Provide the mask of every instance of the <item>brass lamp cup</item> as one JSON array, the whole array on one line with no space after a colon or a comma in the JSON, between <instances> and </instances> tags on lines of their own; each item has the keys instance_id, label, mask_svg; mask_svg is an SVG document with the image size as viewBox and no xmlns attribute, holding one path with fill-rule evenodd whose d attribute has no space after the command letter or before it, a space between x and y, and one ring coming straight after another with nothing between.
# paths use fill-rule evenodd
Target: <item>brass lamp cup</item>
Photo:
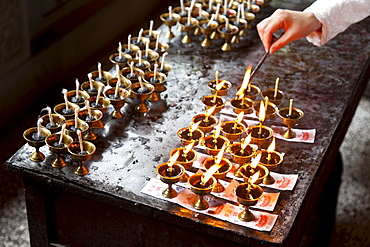
<instances>
[{"instance_id":1,"label":"brass lamp cup","mask_svg":"<svg viewBox=\"0 0 370 247\"><path fill-rule=\"evenodd\" d=\"M98 100L98 105L96 105L96 97L91 97L87 100L90 102L91 109L94 110L98 110L102 112L103 114L106 113L108 106L111 104L109 99L106 98L102 96L100 96Z\"/></svg>"},{"instance_id":2,"label":"brass lamp cup","mask_svg":"<svg viewBox=\"0 0 370 247\"><path fill-rule=\"evenodd\" d=\"M218 136L216 139L214 135L210 135L204 138L203 137L202 146L204 146L205 147L209 155L213 156L217 156L220 151L224 145L228 146L230 145L230 141L227 138L223 136Z\"/></svg>"},{"instance_id":3,"label":"brass lamp cup","mask_svg":"<svg viewBox=\"0 0 370 247\"><path fill-rule=\"evenodd\" d=\"M132 37L131 39L131 43L134 45L138 46L141 49L139 50L144 50L145 48L145 44L148 40L147 38L143 37L142 36L139 40L139 37Z\"/></svg>"},{"instance_id":4,"label":"brass lamp cup","mask_svg":"<svg viewBox=\"0 0 370 247\"><path fill-rule=\"evenodd\" d=\"M247 36L247 33L245 31L246 25L247 27L247 21L243 19L240 19L238 23L236 16L232 18L230 18L230 23L238 28L238 32L232 37L231 42L231 43L235 44L239 44L240 42L240 38L238 37L243 37Z\"/></svg>"},{"instance_id":5,"label":"brass lamp cup","mask_svg":"<svg viewBox=\"0 0 370 247\"><path fill-rule=\"evenodd\" d=\"M169 73L172 70L172 66L169 64L165 63L163 64L163 68L161 68L162 66L162 64L158 62L158 72L165 74L167 77ZM151 71L154 71L154 64L151 64L151 68L150 66Z\"/></svg>"},{"instance_id":6,"label":"brass lamp cup","mask_svg":"<svg viewBox=\"0 0 370 247\"><path fill-rule=\"evenodd\" d=\"M280 101L284 98L284 94L281 90L277 90L276 98L275 96L274 98L275 93L275 89L266 89L261 92L262 97L265 98L267 96L269 100L269 102L271 102L277 106L282 102Z\"/></svg>"},{"instance_id":7,"label":"brass lamp cup","mask_svg":"<svg viewBox=\"0 0 370 247\"><path fill-rule=\"evenodd\" d=\"M174 148L170 153L171 158L176 152L179 152L179 155L176 161L176 163L181 165L183 166L185 170L189 169L192 165L194 161L196 161L198 157L197 152L192 149L187 153L185 155L185 147ZM187 181L189 177L187 173L185 172L183 176L181 177L180 182L187 182Z\"/></svg>"},{"instance_id":8,"label":"brass lamp cup","mask_svg":"<svg viewBox=\"0 0 370 247\"><path fill-rule=\"evenodd\" d=\"M74 130L73 126L75 126L75 121L74 119L70 119L66 121L66 128L65 133L73 138L74 142L76 140L78 140L77 130ZM87 132L89 128L89 125L84 121L80 119L78 119L78 121L77 126L80 130L83 137Z\"/></svg>"},{"instance_id":9,"label":"brass lamp cup","mask_svg":"<svg viewBox=\"0 0 370 247\"><path fill-rule=\"evenodd\" d=\"M232 107L234 112L237 114L244 112L244 114L248 114L253 113L253 108L254 102L252 99L248 98L241 99L235 98L234 98L230 100L230 103Z\"/></svg>"},{"instance_id":10,"label":"brass lamp cup","mask_svg":"<svg viewBox=\"0 0 370 247\"><path fill-rule=\"evenodd\" d=\"M201 121L198 127L204 134L210 133L217 124L218 123L218 119L215 116L211 115L207 117L205 114L201 114L197 115L192 118L192 122L195 123Z\"/></svg>"},{"instance_id":11,"label":"brass lamp cup","mask_svg":"<svg viewBox=\"0 0 370 247\"><path fill-rule=\"evenodd\" d=\"M256 20L256 15L254 13L246 12L245 13L245 18L247 21L247 29L252 29L254 27L254 23Z\"/></svg>"},{"instance_id":12,"label":"brass lamp cup","mask_svg":"<svg viewBox=\"0 0 370 247\"><path fill-rule=\"evenodd\" d=\"M47 114L41 117L43 120L41 124L44 127L48 129L51 133L55 133L61 130L62 125L65 123L66 119L62 115L58 114L51 114L52 119L54 123L53 127L50 123L50 116Z\"/></svg>"},{"instance_id":13,"label":"brass lamp cup","mask_svg":"<svg viewBox=\"0 0 370 247\"><path fill-rule=\"evenodd\" d=\"M231 46L230 44L233 36L237 34L239 30L238 27L233 25L229 24L228 29L230 31L225 31L225 23L224 25L220 25L217 29L221 36L221 38L223 38L225 43L222 45L221 50L224 51L229 51L231 50Z\"/></svg>"},{"instance_id":14,"label":"brass lamp cup","mask_svg":"<svg viewBox=\"0 0 370 247\"><path fill-rule=\"evenodd\" d=\"M201 31L204 35L205 37L201 42L201 46L204 47L208 47L212 45L211 33L212 34L216 29L217 31L218 23L215 21L211 21L205 23L199 24L199 27Z\"/></svg>"},{"instance_id":15,"label":"brass lamp cup","mask_svg":"<svg viewBox=\"0 0 370 247\"><path fill-rule=\"evenodd\" d=\"M122 44L122 52L131 56L132 57L136 56L137 53L140 49L141 48L133 44L130 44L130 48L128 44L124 44L123 46ZM118 51L119 53L119 50Z\"/></svg>"},{"instance_id":16,"label":"brass lamp cup","mask_svg":"<svg viewBox=\"0 0 370 247\"><path fill-rule=\"evenodd\" d=\"M220 164L221 165L222 165L213 175L213 176L216 180L216 185L213 187L212 192L219 193L224 191L226 189L225 188L219 181L219 179L224 179L229 171L232 169L232 165L230 161L228 159L222 158ZM215 158L213 157L211 157L204 160L203 165L207 170L211 168L211 166L215 165Z\"/></svg>"},{"instance_id":17,"label":"brass lamp cup","mask_svg":"<svg viewBox=\"0 0 370 247\"><path fill-rule=\"evenodd\" d=\"M138 58L137 58L130 60L134 62L134 68L142 70L144 73L150 70L150 62L143 59L141 60L141 64Z\"/></svg>"},{"instance_id":18,"label":"brass lamp cup","mask_svg":"<svg viewBox=\"0 0 370 247\"><path fill-rule=\"evenodd\" d=\"M244 182L248 182L248 181L252 175L253 175L257 172L259 172L259 176L257 180L256 180L254 184L258 184L263 183L268 176L270 176L269 174L269 170L264 166L259 164L252 170L251 171L250 164L248 163L240 167L240 168L238 171L238 175L244 179Z\"/></svg>"},{"instance_id":19,"label":"brass lamp cup","mask_svg":"<svg viewBox=\"0 0 370 247\"><path fill-rule=\"evenodd\" d=\"M77 167L74 171L75 174L81 176L87 175L89 173L88 169L84 166L84 162L90 160L92 155L96 150L96 146L92 143L87 141L83 141L83 147L85 152L86 150L86 153L82 154L80 152L80 143L78 142L72 142L68 147L68 151L71 155L72 159L73 160L78 163Z\"/></svg>"},{"instance_id":20,"label":"brass lamp cup","mask_svg":"<svg viewBox=\"0 0 370 247\"><path fill-rule=\"evenodd\" d=\"M265 119L274 119L278 116L277 115L278 110L275 104L271 102L268 102L267 109L265 104ZM255 102L254 105L254 109L256 112L257 117L259 117L260 103L261 105L262 99L261 101Z\"/></svg>"},{"instance_id":21,"label":"brass lamp cup","mask_svg":"<svg viewBox=\"0 0 370 247\"><path fill-rule=\"evenodd\" d=\"M81 84L81 89L88 93L90 97L95 96L98 94L98 89L105 86L104 83L96 81L92 81L93 89L91 90L90 86L90 82L88 81L86 81Z\"/></svg>"},{"instance_id":22,"label":"brass lamp cup","mask_svg":"<svg viewBox=\"0 0 370 247\"><path fill-rule=\"evenodd\" d=\"M157 43L155 42L151 42L149 45L149 49L150 49L156 52L161 56L169 49L169 45L166 43L164 43L158 42L158 47L156 47Z\"/></svg>"},{"instance_id":23,"label":"brass lamp cup","mask_svg":"<svg viewBox=\"0 0 370 247\"><path fill-rule=\"evenodd\" d=\"M146 100L150 98L155 89L153 85L149 83L143 83L144 86L149 89L149 92L145 93L138 93L138 89L141 87L139 82L132 84L131 89L131 91L134 96L134 98L136 98L140 100L140 103L135 107L135 111L139 113L145 113L149 111L149 109L145 102L146 102Z\"/></svg>"},{"instance_id":24,"label":"brass lamp cup","mask_svg":"<svg viewBox=\"0 0 370 247\"><path fill-rule=\"evenodd\" d=\"M160 93L165 91L168 89L165 87L166 79L167 78L165 74L158 72L156 76L156 81L154 81L154 72L150 71L149 71L144 74L144 81L145 81L153 85L154 87L154 91L150 97L149 98L150 101L157 101L161 99L160 94Z\"/></svg>"},{"instance_id":25,"label":"brass lamp cup","mask_svg":"<svg viewBox=\"0 0 370 247\"><path fill-rule=\"evenodd\" d=\"M233 143L228 146L228 151L233 157L234 162L235 162L240 165L239 166L234 172L234 176L238 177L242 177L241 176L238 172L243 163L244 164L250 162L253 157L254 157L256 153L256 149L251 146L252 145L248 145L243 149L242 150L241 143Z\"/></svg>"},{"instance_id":26,"label":"brass lamp cup","mask_svg":"<svg viewBox=\"0 0 370 247\"><path fill-rule=\"evenodd\" d=\"M296 137L296 135L294 131L292 130L292 126L296 125L299 121L304 115L303 111L297 108L292 108L292 113L293 114L289 115L289 107L287 107L279 110L278 113L279 117L281 117L282 121L282 123L286 125L288 128L283 135L284 138L290 139Z\"/></svg>"},{"instance_id":27,"label":"brass lamp cup","mask_svg":"<svg viewBox=\"0 0 370 247\"><path fill-rule=\"evenodd\" d=\"M120 76L121 82L120 86L121 88L129 91L132 83L131 82L130 80L122 76ZM108 81L108 85L112 87L116 87L118 79L116 76L115 78L113 78Z\"/></svg>"},{"instance_id":28,"label":"brass lamp cup","mask_svg":"<svg viewBox=\"0 0 370 247\"><path fill-rule=\"evenodd\" d=\"M212 94L217 94L219 96L223 96L227 95L227 94L229 90L232 86L231 82L230 82L226 80L219 80L219 83L224 82L224 83L220 90L216 91L216 80L212 80L207 83L208 87L211 91Z\"/></svg>"},{"instance_id":29,"label":"brass lamp cup","mask_svg":"<svg viewBox=\"0 0 370 247\"><path fill-rule=\"evenodd\" d=\"M186 34L182 39L182 43L187 44L192 42L192 39L190 33L191 32L195 29L198 24L198 20L195 18L191 17L190 20L190 25L188 25L188 17L181 17L179 21L183 29L186 33Z\"/></svg>"},{"instance_id":30,"label":"brass lamp cup","mask_svg":"<svg viewBox=\"0 0 370 247\"><path fill-rule=\"evenodd\" d=\"M158 61L159 57L160 57L159 53L156 52L156 51L149 49L148 52L148 56L145 55L146 51L143 51L142 55L142 59L149 62L151 64L156 63L154 62Z\"/></svg>"},{"instance_id":31,"label":"brass lamp cup","mask_svg":"<svg viewBox=\"0 0 370 247\"><path fill-rule=\"evenodd\" d=\"M131 75L131 68L129 67L124 67L121 71L121 75L126 78L130 80L132 84L139 81L138 77L142 77L144 75L144 71L140 69L134 67L133 69L133 73Z\"/></svg>"},{"instance_id":32,"label":"brass lamp cup","mask_svg":"<svg viewBox=\"0 0 370 247\"><path fill-rule=\"evenodd\" d=\"M237 140L240 139L244 132L245 133L246 131L246 126L242 124L238 123L237 123L234 121L226 121L221 124L221 132L223 136L224 136L232 143Z\"/></svg>"},{"instance_id":33,"label":"brass lamp cup","mask_svg":"<svg viewBox=\"0 0 370 247\"><path fill-rule=\"evenodd\" d=\"M53 109L56 114L59 114L63 116L66 120L75 118L74 117L74 116L76 109L80 109L81 108L77 105L73 103L67 102L67 104L70 110L70 113L67 113L65 112L66 108L66 104L64 103L59 104L54 107L54 109Z\"/></svg>"},{"instance_id":34,"label":"brass lamp cup","mask_svg":"<svg viewBox=\"0 0 370 247\"><path fill-rule=\"evenodd\" d=\"M163 23L164 25L168 26L168 30L164 36L165 38L170 39L174 38L175 36L171 29L172 29L172 26L175 26L178 21L179 21L181 17L179 14L173 13L172 14L172 19L169 19L169 13L164 13L160 15L160 19Z\"/></svg>"},{"instance_id":35,"label":"brass lamp cup","mask_svg":"<svg viewBox=\"0 0 370 247\"><path fill-rule=\"evenodd\" d=\"M87 92L80 90L79 91L79 97L81 98L79 102L73 102L73 99L76 95L76 90L70 90L72 91L68 91L67 94L68 101L77 105L81 108L83 108L85 106L85 102L90 96Z\"/></svg>"},{"instance_id":36,"label":"brass lamp cup","mask_svg":"<svg viewBox=\"0 0 370 247\"><path fill-rule=\"evenodd\" d=\"M92 76L92 78L95 82L96 81L103 83L105 85L107 85L107 83L112 77L112 76L109 72L105 71L102 71L102 78L100 78L99 73L99 71L93 71L91 72L90 72Z\"/></svg>"},{"instance_id":37,"label":"brass lamp cup","mask_svg":"<svg viewBox=\"0 0 370 247\"><path fill-rule=\"evenodd\" d=\"M245 98L249 98L253 100L255 100L258 95L259 95L261 91L260 88L254 85L250 85L250 91L248 91L248 86L244 91L244 96ZM238 92L241 86L238 86L237 89Z\"/></svg>"},{"instance_id":38,"label":"brass lamp cup","mask_svg":"<svg viewBox=\"0 0 370 247\"><path fill-rule=\"evenodd\" d=\"M172 187L172 185L180 181L180 180L185 173L185 170L183 166L179 164L176 164L176 163L172 165L172 170L169 171L169 167L168 162L167 163L163 163L159 165L156 169L157 174L160 176L160 180L168 185L168 189L167 187L162 193L162 195L166 198L172 198L176 197L178 193Z\"/></svg>"},{"instance_id":39,"label":"brass lamp cup","mask_svg":"<svg viewBox=\"0 0 370 247\"><path fill-rule=\"evenodd\" d=\"M260 164L264 166L270 171L271 171L277 168L277 166L281 164L283 160L283 156L282 154L277 152L278 151L268 152L266 151L268 150L260 150L261 154ZM263 180L263 184L270 185L275 183L275 179L269 173L267 177Z\"/></svg>"},{"instance_id":40,"label":"brass lamp cup","mask_svg":"<svg viewBox=\"0 0 370 247\"><path fill-rule=\"evenodd\" d=\"M213 115L220 112L224 107L225 107L226 103L225 99L220 96L208 95L209 96L204 96L201 100L204 105L205 105L206 109L208 109L214 106L215 105L217 105L213 113Z\"/></svg>"},{"instance_id":41,"label":"brass lamp cup","mask_svg":"<svg viewBox=\"0 0 370 247\"><path fill-rule=\"evenodd\" d=\"M201 179L202 174L194 174L189 177L188 182L190 186L191 191L197 195L198 196L192 203L192 205L195 209L200 210L204 210L209 208L209 203L203 197L209 194L210 194L213 188L216 184L216 180L213 176L203 185L202 186Z\"/></svg>"},{"instance_id":42,"label":"brass lamp cup","mask_svg":"<svg viewBox=\"0 0 370 247\"><path fill-rule=\"evenodd\" d=\"M61 137L61 134L51 134L45 140L48 147L51 152L55 153L57 157L56 158L51 164L53 167L57 168L61 168L65 166L66 166L66 162L62 155L68 153L67 148L73 141L72 137L71 137L67 135L63 134L61 144L60 146L56 146L55 143L59 144L59 141Z\"/></svg>"},{"instance_id":43,"label":"brass lamp cup","mask_svg":"<svg viewBox=\"0 0 370 247\"><path fill-rule=\"evenodd\" d=\"M117 119L119 119L123 117L123 115L121 112L121 108L125 105L125 101L128 96L129 96L129 92L127 90L120 88L119 88L117 97L119 98L115 98L115 93L116 89L115 87L109 89L104 92L105 97L109 99L111 104L114 108L110 115L114 118Z\"/></svg>"},{"instance_id":44,"label":"brass lamp cup","mask_svg":"<svg viewBox=\"0 0 370 247\"><path fill-rule=\"evenodd\" d=\"M251 184L249 193L247 192L248 184L249 183L242 183L237 186L235 190L235 195L236 193L238 203L244 206L244 210L238 214L238 218L243 221L248 222L252 221L256 218L255 217L251 211L249 210L250 206L251 206L255 205L262 196L263 194L263 190L260 186L255 184ZM250 193L251 197L249 195Z\"/></svg>"},{"instance_id":45,"label":"brass lamp cup","mask_svg":"<svg viewBox=\"0 0 370 247\"><path fill-rule=\"evenodd\" d=\"M150 30L143 30L142 35L144 37L149 40L151 41L149 42L155 42L158 36L158 31L156 30L152 30L150 34Z\"/></svg>"},{"instance_id":46,"label":"brass lamp cup","mask_svg":"<svg viewBox=\"0 0 370 247\"><path fill-rule=\"evenodd\" d=\"M119 65L121 68L126 66L132 59L132 56L128 54L124 53L121 53L121 59L120 57L119 59L120 53L113 53L115 54L111 54L109 57L110 62L114 64L115 65Z\"/></svg>"},{"instance_id":47,"label":"brass lamp cup","mask_svg":"<svg viewBox=\"0 0 370 247\"><path fill-rule=\"evenodd\" d=\"M207 14L207 17L203 16L198 17L200 16L199 15L195 16L194 17L198 20L198 24L196 25L194 30L193 35L198 36L202 35L203 32L202 31L200 27L203 24L208 22L209 21L208 16L209 15L206 11L202 12Z\"/></svg>"},{"instance_id":48,"label":"brass lamp cup","mask_svg":"<svg viewBox=\"0 0 370 247\"><path fill-rule=\"evenodd\" d=\"M258 125L254 126L249 127L248 132L247 134L251 133L251 142L252 144L256 144L259 148L259 149L263 148L267 149L270 144L271 144L273 137L274 132L273 131L270 127L264 126L262 126L261 130L262 130L260 134L259 130L260 132L260 126Z\"/></svg>"},{"instance_id":49,"label":"brass lamp cup","mask_svg":"<svg viewBox=\"0 0 370 247\"><path fill-rule=\"evenodd\" d=\"M89 128L87 132L84 137L85 140L90 141L96 140L97 136L98 135L93 132L93 128L100 129L100 128L104 128L104 124L101 120L102 116L103 118L103 114L101 111L97 110L92 110L91 108L91 116L93 119L94 120L90 120L89 117L88 109L84 109L79 112L79 118L84 120L89 126Z\"/></svg>"},{"instance_id":50,"label":"brass lamp cup","mask_svg":"<svg viewBox=\"0 0 370 247\"><path fill-rule=\"evenodd\" d=\"M41 152L40 153L39 148L45 145L45 140L51 133L49 130L43 127L40 128L40 131L44 138L43 138L40 140L36 140L31 136L35 133L37 133L37 127L32 127L24 131L23 136L23 137L32 148L33 146L36 150L35 152L30 155L30 160L37 162L40 162L44 160L45 159L45 155Z\"/></svg>"},{"instance_id":51,"label":"brass lamp cup","mask_svg":"<svg viewBox=\"0 0 370 247\"><path fill-rule=\"evenodd\" d=\"M180 138L182 145L186 146L187 145L194 143L194 146L198 145L200 141L204 138L204 134L201 130L197 129L195 129L191 134L190 129L190 127L185 127L187 128L182 128L177 131L177 136Z\"/></svg>"}]
</instances>

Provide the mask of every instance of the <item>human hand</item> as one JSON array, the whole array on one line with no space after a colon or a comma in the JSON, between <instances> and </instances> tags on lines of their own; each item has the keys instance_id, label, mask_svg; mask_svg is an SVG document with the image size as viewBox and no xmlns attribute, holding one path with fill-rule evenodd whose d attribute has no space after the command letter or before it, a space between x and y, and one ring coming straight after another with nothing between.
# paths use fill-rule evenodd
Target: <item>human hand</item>
<instances>
[{"instance_id":1,"label":"human hand","mask_svg":"<svg viewBox=\"0 0 370 247\"><path fill-rule=\"evenodd\" d=\"M273 54L278 50L283 47L290 42L307 36L313 32L321 28L322 24L318 20L313 13L278 9L269 17L263 20L257 25L257 29L261 40L265 48L266 52ZM283 28L284 32L283 35L278 39L274 42L271 36L278 30Z\"/></svg>"}]
</instances>

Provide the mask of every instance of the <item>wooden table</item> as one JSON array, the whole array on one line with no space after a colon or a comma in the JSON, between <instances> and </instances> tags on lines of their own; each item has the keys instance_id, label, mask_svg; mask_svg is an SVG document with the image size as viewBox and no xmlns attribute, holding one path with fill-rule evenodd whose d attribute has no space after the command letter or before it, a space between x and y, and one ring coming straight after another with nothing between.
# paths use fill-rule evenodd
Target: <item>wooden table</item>
<instances>
[{"instance_id":1,"label":"wooden table","mask_svg":"<svg viewBox=\"0 0 370 247\"><path fill-rule=\"evenodd\" d=\"M179 42L179 35L173 40L166 61L174 67L168 77L167 90L161 95L166 99L150 103L150 112L145 116L133 115L136 99L129 99L123 110L125 116L121 119L113 119L108 115L104 116L105 128L97 131L99 137L94 143L98 149L87 164L90 174L81 177L72 173L76 165L67 157L68 165L61 169L51 167L52 153L45 147L40 149L47 157L45 161L36 163L29 160L29 155L35 150L26 144L15 153L5 164L6 168L22 175L24 179L30 235L32 246L48 246L51 242L71 246L261 246L297 246L305 229L305 223L317 201L325 182L334 166L334 160L362 93L370 76L369 62L370 46L370 18L353 26L323 47L315 47L303 39L294 42L267 58L252 83L263 89L274 87L276 77L280 77L280 88L286 95L281 106L288 106L290 98L294 98L294 106L303 110L306 114L299 124L300 129L316 128L315 142L311 144L277 140L277 150L285 153L284 162L275 172L286 174L298 174L298 181L293 191L282 191L273 214L278 214L278 219L271 232L262 232L239 226L188 210L175 204L140 193L141 189L150 178L156 176L155 167L168 159L170 151L181 144L175 134L179 128L188 126L191 117L204 111L200 98L210 93L206 82L214 79L215 71L219 70L221 79L227 79L234 85L225 99L229 100L235 95L236 87L241 83L246 67L252 62L255 66L264 53L255 31L251 31L243 44L229 52L222 52L217 48L203 49L195 42L185 45ZM289 8L302 9L306 2L287 1L275 3ZM265 14L273 12L273 7L267 7ZM266 121L267 126L273 123Z\"/></svg>"}]
</instances>

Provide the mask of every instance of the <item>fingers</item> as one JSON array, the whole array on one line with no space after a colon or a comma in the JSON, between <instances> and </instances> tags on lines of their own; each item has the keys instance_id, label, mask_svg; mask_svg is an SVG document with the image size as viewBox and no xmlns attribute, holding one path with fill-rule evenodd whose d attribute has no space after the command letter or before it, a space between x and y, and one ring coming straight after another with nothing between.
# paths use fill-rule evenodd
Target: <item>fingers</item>
<instances>
[{"instance_id":1,"label":"fingers","mask_svg":"<svg viewBox=\"0 0 370 247\"><path fill-rule=\"evenodd\" d=\"M271 52L272 43L274 43L272 37L275 32L280 29L284 28L284 19L280 18L282 10L277 9L270 17L269 17L260 22L257 26L257 30L259 34L261 40L264 46L266 52Z\"/></svg>"}]
</instances>

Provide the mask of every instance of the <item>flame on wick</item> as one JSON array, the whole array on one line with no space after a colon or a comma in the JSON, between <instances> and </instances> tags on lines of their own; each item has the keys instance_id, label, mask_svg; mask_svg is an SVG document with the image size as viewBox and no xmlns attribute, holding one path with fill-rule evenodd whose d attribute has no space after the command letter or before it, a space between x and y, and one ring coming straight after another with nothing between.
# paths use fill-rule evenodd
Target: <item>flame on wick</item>
<instances>
[{"instance_id":1,"label":"flame on wick","mask_svg":"<svg viewBox=\"0 0 370 247\"><path fill-rule=\"evenodd\" d=\"M259 121L262 123L265 119L265 108L264 103L262 100L260 104L259 115Z\"/></svg>"},{"instance_id":2,"label":"flame on wick","mask_svg":"<svg viewBox=\"0 0 370 247\"><path fill-rule=\"evenodd\" d=\"M217 84L215 88L216 91L220 91L223 86L226 82L227 81L223 80Z\"/></svg>"},{"instance_id":3,"label":"flame on wick","mask_svg":"<svg viewBox=\"0 0 370 247\"><path fill-rule=\"evenodd\" d=\"M179 156L179 151L176 151L170 158L167 163L169 167L172 167L173 165L177 160Z\"/></svg>"},{"instance_id":4,"label":"flame on wick","mask_svg":"<svg viewBox=\"0 0 370 247\"><path fill-rule=\"evenodd\" d=\"M224 144L217 155L215 160L215 164L220 164L223 157L223 155L225 151L226 145Z\"/></svg>"},{"instance_id":5,"label":"flame on wick","mask_svg":"<svg viewBox=\"0 0 370 247\"><path fill-rule=\"evenodd\" d=\"M268 153L270 153L274 152L275 148L275 138L273 138L273 139L267 150Z\"/></svg>"},{"instance_id":6,"label":"flame on wick","mask_svg":"<svg viewBox=\"0 0 370 247\"><path fill-rule=\"evenodd\" d=\"M259 163L261 158L262 153L261 155L260 151L255 158L253 160L250 165L252 169L255 169Z\"/></svg>"},{"instance_id":7,"label":"flame on wick","mask_svg":"<svg viewBox=\"0 0 370 247\"><path fill-rule=\"evenodd\" d=\"M251 134L250 132L247 137L243 139L242 143L241 144L241 149L244 150L251 141L251 137L252 139Z\"/></svg>"},{"instance_id":8,"label":"flame on wick","mask_svg":"<svg viewBox=\"0 0 370 247\"><path fill-rule=\"evenodd\" d=\"M258 171L253 175L252 175L250 179L250 183L253 184L258 180L260 171Z\"/></svg>"},{"instance_id":9,"label":"flame on wick","mask_svg":"<svg viewBox=\"0 0 370 247\"><path fill-rule=\"evenodd\" d=\"M244 92L245 89L241 87L240 88L237 92L236 95L238 100L239 99L240 100L244 98L245 95Z\"/></svg>"},{"instance_id":10,"label":"flame on wick","mask_svg":"<svg viewBox=\"0 0 370 247\"><path fill-rule=\"evenodd\" d=\"M209 180L213 175L215 173L222 167L222 164L215 164L209 168L206 172L202 174L201 179L201 185L203 185L204 186Z\"/></svg>"},{"instance_id":11,"label":"flame on wick","mask_svg":"<svg viewBox=\"0 0 370 247\"><path fill-rule=\"evenodd\" d=\"M192 133L196 130L201 122L202 121L197 121L199 122L194 123L190 126L190 130L188 130Z\"/></svg>"},{"instance_id":12,"label":"flame on wick","mask_svg":"<svg viewBox=\"0 0 370 247\"><path fill-rule=\"evenodd\" d=\"M206 110L205 115L207 117L208 117L213 114L213 113L215 110L217 106L218 105L215 105L211 107Z\"/></svg>"},{"instance_id":13,"label":"flame on wick","mask_svg":"<svg viewBox=\"0 0 370 247\"><path fill-rule=\"evenodd\" d=\"M244 112L242 112L244 111L240 112L236 118L235 122L238 124L240 124L243 119L244 115Z\"/></svg>"},{"instance_id":14,"label":"flame on wick","mask_svg":"<svg viewBox=\"0 0 370 247\"><path fill-rule=\"evenodd\" d=\"M244 77L240 90L244 91L248 86L249 91L248 89L249 92L250 90L250 77L252 68L252 64L250 64L247 69L245 73Z\"/></svg>"},{"instance_id":15,"label":"flame on wick","mask_svg":"<svg viewBox=\"0 0 370 247\"><path fill-rule=\"evenodd\" d=\"M183 152L185 155L188 154L193 147L195 143L196 142L193 142L189 143L189 144L185 146L185 148Z\"/></svg>"},{"instance_id":16,"label":"flame on wick","mask_svg":"<svg viewBox=\"0 0 370 247\"><path fill-rule=\"evenodd\" d=\"M219 123L215 126L214 133L214 139L217 139L219 137L221 129L221 121L219 121Z\"/></svg>"}]
</instances>

